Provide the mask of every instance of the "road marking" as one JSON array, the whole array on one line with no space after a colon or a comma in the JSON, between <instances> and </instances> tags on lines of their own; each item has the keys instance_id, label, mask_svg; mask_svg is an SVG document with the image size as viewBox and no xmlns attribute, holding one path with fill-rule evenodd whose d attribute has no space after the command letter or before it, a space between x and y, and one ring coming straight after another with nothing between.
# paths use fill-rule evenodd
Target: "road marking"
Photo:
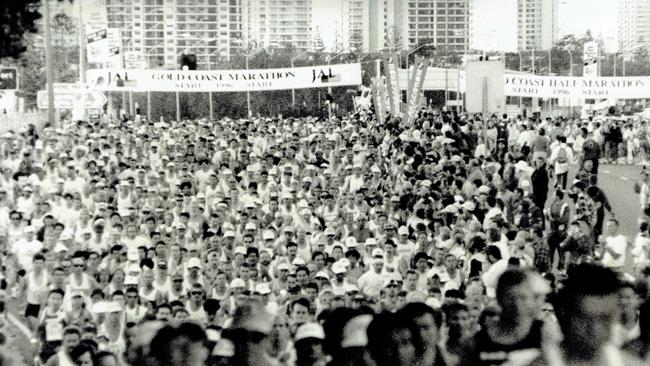
<instances>
[{"instance_id":1,"label":"road marking","mask_svg":"<svg viewBox=\"0 0 650 366\"><path fill-rule=\"evenodd\" d=\"M29 340L33 337L32 336L31 332L27 326L25 325L12 314L8 312L7 316L8 320L13 324L23 333L25 337Z\"/></svg>"},{"instance_id":2,"label":"road marking","mask_svg":"<svg viewBox=\"0 0 650 366\"><path fill-rule=\"evenodd\" d=\"M620 176L621 179L626 181L629 179L627 178L622 176L621 178Z\"/></svg>"}]
</instances>

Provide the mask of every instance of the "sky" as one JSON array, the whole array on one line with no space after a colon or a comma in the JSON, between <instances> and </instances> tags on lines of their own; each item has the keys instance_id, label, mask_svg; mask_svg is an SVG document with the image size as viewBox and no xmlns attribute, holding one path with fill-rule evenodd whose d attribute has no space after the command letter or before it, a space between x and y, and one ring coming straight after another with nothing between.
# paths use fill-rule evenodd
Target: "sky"
<instances>
[{"instance_id":1,"label":"sky","mask_svg":"<svg viewBox=\"0 0 650 366\"><path fill-rule=\"evenodd\" d=\"M313 12L312 19L312 28L315 30L317 26L319 28L321 37L326 48L329 49L333 48L335 41L334 31L333 30L340 26L340 22L342 21L341 2L340 0L312 0L312 8Z\"/></svg>"},{"instance_id":2,"label":"sky","mask_svg":"<svg viewBox=\"0 0 650 366\"><path fill-rule=\"evenodd\" d=\"M603 38L608 51L615 51L617 47L617 7L619 0L558 0L559 5L558 18L559 36L570 34L582 35L589 29L595 36ZM334 34L333 29L340 25L341 17L341 9L340 0L312 0L314 12L313 21L314 28L318 26L326 47L330 48L334 42ZM511 11L497 11L489 19L494 28L499 24L509 23L500 21L496 18L503 17L516 16L516 8L512 7ZM502 9L513 0L473 0L495 9ZM503 46L503 40L493 39L491 43ZM495 30L486 33L485 37L492 38ZM510 33L517 30L504 29L500 32ZM516 44L511 46L516 49Z\"/></svg>"},{"instance_id":3,"label":"sky","mask_svg":"<svg viewBox=\"0 0 650 366\"><path fill-rule=\"evenodd\" d=\"M560 36L567 34L574 34L579 35L584 34L587 30L591 30L595 37L603 38L608 51L617 51L617 10L618 0L559 0L559 32Z\"/></svg>"}]
</instances>

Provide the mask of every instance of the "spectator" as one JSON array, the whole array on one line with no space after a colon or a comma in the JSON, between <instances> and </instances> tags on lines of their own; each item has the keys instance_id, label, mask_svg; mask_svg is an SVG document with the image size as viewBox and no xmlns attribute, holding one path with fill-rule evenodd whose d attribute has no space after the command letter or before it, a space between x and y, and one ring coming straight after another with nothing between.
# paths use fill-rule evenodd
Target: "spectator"
<instances>
[{"instance_id":1,"label":"spectator","mask_svg":"<svg viewBox=\"0 0 650 366\"><path fill-rule=\"evenodd\" d=\"M578 363L595 364L641 365L641 361L611 345L611 330L616 321L617 295L619 288L619 282L615 273L611 270L596 264L590 264L585 263L577 266L569 271L567 279L559 295L558 319L564 335L564 339L560 345L550 345L544 349L544 354L533 361L533 365L578 364Z\"/></svg>"}]
</instances>

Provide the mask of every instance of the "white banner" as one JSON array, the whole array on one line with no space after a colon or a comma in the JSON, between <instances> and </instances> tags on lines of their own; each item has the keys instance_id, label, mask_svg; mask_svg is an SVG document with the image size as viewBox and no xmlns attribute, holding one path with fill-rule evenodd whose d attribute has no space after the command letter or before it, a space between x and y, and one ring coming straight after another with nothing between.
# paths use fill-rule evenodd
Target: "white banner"
<instances>
[{"instance_id":1,"label":"white banner","mask_svg":"<svg viewBox=\"0 0 650 366\"><path fill-rule=\"evenodd\" d=\"M460 93L465 93L465 71L455 68L450 69L437 67L429 67L427 70L425 80L424 78L423 90L449 90L455 92L460 91ZM407 74L412 71L412 67L408 70L399 68L400 86L402 90L406 90L408 77Z\"/></svg>"},{"instance_id":2,"label":"white banner","mask_svg":"<svg viewBox=\"0 0 650 366\"><path fill-rule=\"evenodd\" d=\"M650 98L650 77L600 77L596 78L584 77L565 77L539 76L520 74L504 74L504 95L515 96L549 98L568 98L601 99L610 98L625 99Z\"/></svg>"},{"instance_id":3,"label":"white banner","mask_svg":"<svg viewBox=\"0 0 650 366\"><path fill-rule=\"evenodd\" d=\"M170 92L180 91L189 92L230 92L280 90L357 85L361 85L361 67L358 63L275 69L237 70L214 70L188 71L174 70L92 69L87 71L87 82L95 89L105 91L120 91L124 90Z\"/></svg>"}]
</instances>

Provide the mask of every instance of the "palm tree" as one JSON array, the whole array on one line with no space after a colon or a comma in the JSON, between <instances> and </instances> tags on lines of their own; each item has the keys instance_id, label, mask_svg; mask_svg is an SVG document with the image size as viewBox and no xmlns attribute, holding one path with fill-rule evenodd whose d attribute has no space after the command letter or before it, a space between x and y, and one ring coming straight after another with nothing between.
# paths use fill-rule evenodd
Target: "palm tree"
<instances>
[{"instance_id":1,"label":"palm tree","mask_svg":"<svg viewBox=\"0 0 650 366\"><path fill-rule=\"evenodd\" d=\"M66 64L68 63L68 54L67 50L69 46L67 42L76 32L77 28L73 21L71 17L64 13L58 13L52 17L51 22L51 28L53 32L56 36L55 41L56 46L60 47L61 51L63 52Z\"/></svg>"}]
</instances>

